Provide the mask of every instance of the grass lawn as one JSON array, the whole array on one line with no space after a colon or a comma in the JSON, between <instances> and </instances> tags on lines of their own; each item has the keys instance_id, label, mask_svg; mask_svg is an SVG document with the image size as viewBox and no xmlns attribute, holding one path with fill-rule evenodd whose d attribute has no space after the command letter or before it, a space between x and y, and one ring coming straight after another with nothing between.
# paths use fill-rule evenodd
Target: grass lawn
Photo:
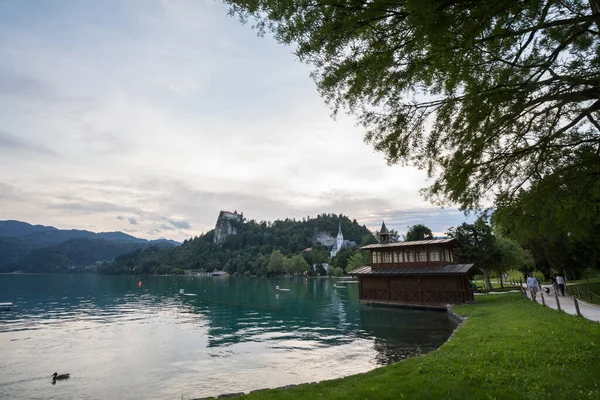
<instances>
[{"instance_id":1,"label":"grass lawn","mask_svg":"<svg viewBox=\"0 0 600 400\"><path fill-rule=\"evenodd\" d=\"M590 299L588 293L588 288L593 294L591 298L591 302L596 304L600 304L600 281L592 281L589 283L582 283L574 285L567 285L567 292L571 295L577 295L577 287L579 287L581 291L581 299L590 303Z\"/></svg>"},{"instance_id":2,"label":"grass lawn","mask_svg":"<svg viewBox=\"0 0 600 400\"><path fill-rule=\"evenodd\" d=\"M474 304L455 307L455 311L470 318L458 329L452 339L438 350L421 357L411 359L366 373L312 385L304 385L284 390L268 390L248 395L243 399L338 399L342 400L357 399L365 400L398 399L600 399L600 324L558 312L523 299L521 294L478 296Z\"/></svg>"}]
</instances>

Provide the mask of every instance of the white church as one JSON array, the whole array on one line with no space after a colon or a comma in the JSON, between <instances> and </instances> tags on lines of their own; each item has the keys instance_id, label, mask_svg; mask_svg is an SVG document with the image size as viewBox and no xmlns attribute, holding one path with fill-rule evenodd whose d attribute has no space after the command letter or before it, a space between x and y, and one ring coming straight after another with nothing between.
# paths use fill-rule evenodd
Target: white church
<instances>
[{"instance_id":1,"label":"white church","mask_svg":"<svg viewBox=\"0 0 600 400\"><path fill-rule=\"evenodd\" d=\"M340 221L337 237L330 252L330 257L333 258L344 246L344 242L343 235L341 229L341 223Z\"/></svg>"}]
</instances>

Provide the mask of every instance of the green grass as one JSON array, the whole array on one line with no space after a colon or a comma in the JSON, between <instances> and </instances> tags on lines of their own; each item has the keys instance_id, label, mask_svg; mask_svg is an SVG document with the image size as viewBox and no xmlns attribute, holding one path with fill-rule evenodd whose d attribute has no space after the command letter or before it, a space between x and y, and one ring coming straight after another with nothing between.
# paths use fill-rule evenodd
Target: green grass
<instances>
[{"instance_id":1,"label":"green grass","mask_svg":"<svg viewBox=\"0 0 600 400\"><path fill-rule=\"evenodd\" d=\"M470 318L457 331L452 339L438 350L421 357L411 359L366 373L312 385L304 385L284 390L268 390L245 396L247 400L280 399L337 399L341 400L426 399L600 399L600 324L565 314L524 300L521 294L480 296L474 304L455 307L455 311Z\"/></svg>"},{"instance_id":2,"label":"green grass","mask_svg":"<svg viewBox=\"0 0 600 400\"><path fill-rule=\"evenodd\" d=\"M600 281L592 281L589 283L582 283L574 285L567 285L566 291L567 289L568 294L573 295L577 295L577 288L579 288L581 292L581 299L590 303L590 299L588 293L588 288L593 294L591 297L591 302L596 304L600 304Z\"/></svg>"}]
</instances>

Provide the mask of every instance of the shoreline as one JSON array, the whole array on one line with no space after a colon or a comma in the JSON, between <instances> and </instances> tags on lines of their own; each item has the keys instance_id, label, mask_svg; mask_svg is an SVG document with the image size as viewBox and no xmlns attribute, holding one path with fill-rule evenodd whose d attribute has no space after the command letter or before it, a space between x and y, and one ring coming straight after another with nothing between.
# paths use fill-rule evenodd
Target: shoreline
<instances>
[{"instance_id":1,"label":"shoreline","mask_svg":"<svg viewBox=\"0 0 600 400\"><path fill-rule=\"evenodd\" d=\"M262 389L243 394L237 393L222 394L217 397L200 397L192 400L239 397L250 400L257 400L314 398L348 400L371 399L477 399L490 398L499 399L600 398L600 389L596 383L600 370L597 360L600 356L600 347L594 343L594 339L600 337L600 324L535 305L516 292L502 296L479 297L475 303L452 307L450 311L459 319L464 319L445 343L437 349L422 356L414 357L364 373L331 380L270 389ZM550 358L562 362L549 362Z\"/></svg>"}]
</instances>

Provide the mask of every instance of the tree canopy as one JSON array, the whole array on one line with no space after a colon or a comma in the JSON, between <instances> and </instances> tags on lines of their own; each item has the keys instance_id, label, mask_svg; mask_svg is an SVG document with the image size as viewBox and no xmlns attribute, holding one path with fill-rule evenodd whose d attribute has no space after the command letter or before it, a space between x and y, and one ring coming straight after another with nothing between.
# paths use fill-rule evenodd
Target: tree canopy
<instances>
[{"instance_id":1,"label":"tree canopy","mask_svg":"<svg viewBox=\"0 0 600 400\"><path fill-rule=\"evenodd\" d=\"M211 271L215 269L223 270L234 275L254 274L259 275L300 274L312 268L313 264L319 265L330 261L329 254L330 247L321 246L316 240L316 234L326 232L332 236L336 235L340 224L345 238L358 243L374 236L363 224L363 226L343 215L321 214L316 217L307 217L299 221L293 219L277 220L272 222L249 220L229 221L238 233L227 236L219 245L214 243L214 230L184 242L180 247L154 251L141 251L125 254L116 258L115 263L104 265L99 271L103 273L166 273L170 268ZM349 256L359 251L358 246L342 249L333 260L336 267L345 268Z\"/></svg>"},{"instance_id":2,"label":"tree canopy","mask_svg":"<svg viewBox=\"0 0 600 400\"><path fill-rule=\"evenodd\" d=\"M279 42L296 45L298 59L311 65L318 90L335 112L344 109L356 115L367 131L366 140L385 155L389 163L411 164L426 169L434 181L424 194L434 201L457 203L466 209L476 208L489 196L509 201L523 189L532 189L532 182L553 175L546 183L557 189L569 179L578 180L585 192L597 188L600 175L600 0L482 0L478 1L400 0L347 1L329 0L225 0L231 7L231 13L245 21L253 19L260 33L271 31ZM572 201L588 202L588 196L577 196Z\"/></svg>"},{"instance_id":3,"label":"tree canopy","mask_svg":"<svg viewBox=\"0 0 600 400\"><path fill-rule=\"evenodd\" d=\"M502 255L496 241L492 228L484 218L480 217L472 224L463 223L459 226L450 228L448 234L449 237L456 238L461 246L455 250L455 255L457 262L464 263L475 263L478 268L483 272L487 288L492 289L491 283L489 279L489 272L493 270L498 271L500 266L500 262Z\"/></svg>"},{"instance_id":4,"label":"tree canopy","mask_svg":"<svg viewBox=\"0 0 600 400\"><path fill-rule=\"evenodd\" d=\"M405 237L405 241L415 241L433 239L433 234L431 230L426 226L422 224L417 224L408 227L407 235L406 233Z\"/></svg>"}]
</instances>

